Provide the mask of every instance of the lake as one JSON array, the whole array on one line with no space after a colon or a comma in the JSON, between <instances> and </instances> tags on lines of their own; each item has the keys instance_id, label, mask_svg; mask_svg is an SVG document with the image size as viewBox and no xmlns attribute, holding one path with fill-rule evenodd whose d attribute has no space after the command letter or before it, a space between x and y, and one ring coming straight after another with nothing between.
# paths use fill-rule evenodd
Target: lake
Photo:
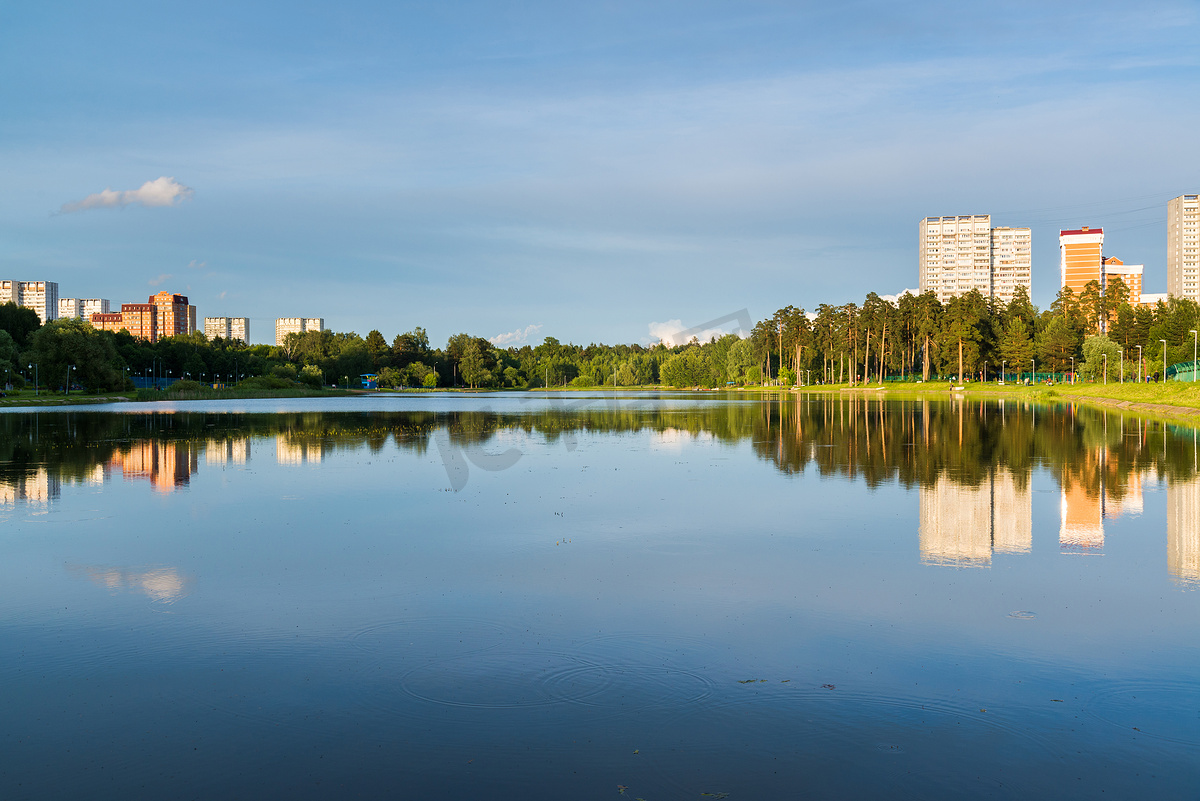
<instances>
[{"instance_id":1,"label":"lake","mask_svg":"<svg viewBox=\"0 0 1200 801\"><path fill-rule=\"evenodd\" d=\"M842 396L601 393L400 395L342 399L119 405L0 414L0 798L446 798L537 799L994 798L1195 798L1200 781L1200 464L1195 430L1089 408L947 398L903 400Z\"/></svg>"}]
</instances>

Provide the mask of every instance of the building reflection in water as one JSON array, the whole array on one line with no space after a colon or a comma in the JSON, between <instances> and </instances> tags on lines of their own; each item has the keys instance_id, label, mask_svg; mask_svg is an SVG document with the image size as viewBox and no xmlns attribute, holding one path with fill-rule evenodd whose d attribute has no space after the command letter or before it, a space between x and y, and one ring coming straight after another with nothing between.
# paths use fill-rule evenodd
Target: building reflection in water
<instances>
[{"instance_id":1,"label":"building reflection in water","mask_svg":"<svg viewBox=\"0 0 1200 801\"><path fill-rule=\"evenodd\" d=\"M232 439L208 439L205 444L205 463L211 466L221 466L230 464L239 465L245 465L250 459L250 438L234 438Z\"/></svg>"},{"instance_id":2,"label":"building reflection in water","mask_svg":"<svg viewBox=\"0 0 1200 801\"><path fill-rule=\"evenodd\" d=\"M146 481L159 493L186 488L202 457L206 467L249 463L252 438L275 439L277 464L290 466L322 462L328 449L380 448L390 435L398 447L423 454L431 433L443 425L456 435L485 441L505 430L543 433L550 441L580 432L615 433L649 430L656 447L682 447L691 441L749 442L755 454L786 475L801 476L812 466L818 475L876 487L894 481L919 493L919 554L922 562L933 565L985 567L998 555L1032 552L1032 482L1041 469L1053 475L1059 499L1059 551L1071 554L1103 554L1108 520L1142 513L1146 482L1167 484L1168 572L1174 582L1200 589L1200 452L1195 431L1093 409L1047 408L1024 403L901 401L871 398L802 396L789 403L730 404L674 409L591 409L540 416L455 413L444 419L426 413L366 419L357 414L252 415L233 420L223 415L162 415L0 416L0 507L27 506L37 515L59 500L63 484L101 485L118 472L127 481ZM169 574L109 572L106 581L161 588L163 598L171 595Z\"/></svg>"},{"instance_id":3,"label":"building reflection in water","mask_svg":"<svg viewBox=\"0 0 1200 801\"><path fill-rule=\"evenodd\" d=\"M46 507L61 496L61 477L56 473L52 473L45 467L39 467L31 474L17 475L0 482L0 506L11 506L21 504Z\"/></svg>"},{"instance_id":4,"label":"building reflection in water","mask_svg":"<svg viewBox=\"0 0 1200 801\"><path fill-rule=\"evenodd\" d=\"M68 565L67 569L113 592L123 591L141 593L155 602L172 603L186 596L192 580L182 575L176 568L159 568L140 570L82 565Z\"/></svg>"},{"instance_id":5,"label":"building reflection in water","mask_svg":"<svg viewBox=\"0 0 1200 801\"><path fill-rule=\"evenodd\" d=\"M961 483L946 475L939 476L932 487L920 487L919 547L922 562L935 565L963 567L987 567L994 553L1026 554L1032 547L1032 498L1027 477L1023 486L1012 472L1002 466L991 470L979 486Z\"/></svg>"},{"instance_id":6,"label":"building reflection in water","mask_svg":"<svg viewBox=\"0 0 1200 801\"><path fill-rule=\"evenodd\" d=\"M299 465L308 462L321 462L324 457L324 445L322 440L296 436L281 432L276 439L276 460L279 465Z\"/></svg>"},{"instance_id":7,"label":"building reflection in water","mask_svg":"<svg viewBox=\"0 0 1200 801\"><path fill-rule=\"evenodd\" d=\"M187 485L198 466L198 453L194 443L186 441L165 441L143 440L121 449L110 461L112 468L120 470L125 480L148 480L156 491L168 493Z\"/></svg>"},{"instance_id":8,"label":"building reflection in water","mask_svg":"<svg viewBox=\"0 0 1200 801\"><path fill-rule=\"evenodd\" d=\"M1185 481L1169 482L1167 489L1167 533L1168 537L1167 556L1169 574L1174 581L1190 588L1200 587L1200 475Z\"/></svg>"}]
</instances>

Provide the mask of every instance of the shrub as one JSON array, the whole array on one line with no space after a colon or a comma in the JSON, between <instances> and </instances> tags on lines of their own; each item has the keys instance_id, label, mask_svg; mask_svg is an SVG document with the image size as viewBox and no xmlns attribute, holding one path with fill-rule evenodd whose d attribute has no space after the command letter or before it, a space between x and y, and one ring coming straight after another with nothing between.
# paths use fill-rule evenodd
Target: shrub
<instances>
[{"instance_id":1,"label":"shrub","mask_svg":"<svg viewBox=\"0 0 1200 801\"><path fill-rule=\"evenodd\" d=\"M295 382L280 377L276 375L250 377L238 383L237 387L243 389L288 389L295 387Z\"/></svg>"}]
</instances>

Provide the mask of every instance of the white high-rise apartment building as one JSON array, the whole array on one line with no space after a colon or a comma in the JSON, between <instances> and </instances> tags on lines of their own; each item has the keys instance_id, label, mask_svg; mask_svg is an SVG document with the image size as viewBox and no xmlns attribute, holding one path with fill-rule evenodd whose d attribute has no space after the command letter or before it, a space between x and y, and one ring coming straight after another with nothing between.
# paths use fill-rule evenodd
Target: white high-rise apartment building
<instances>
[{"instance_id":1,"label":"white high-rise apartment building","mask_svg":"<svg viewBox=\"0 0 1200 801\"><path fill-rule=\"evenodd\" d=\"M1168 292L1170 296L1200 300L1200 273L1200 195L1186 194L1168 201L1168 236L1167 269Z\"/></svg>"},{"instance_id":2,"label":"white high-rise apartment building","mask_svg":"<svg viewBox=\"0 0 1200 801\"><path fill-rule=\"evenodd\" d=\"M93 314L109 314L111 304L109 299L98 298L80 299L80 313L84 320L90 320Z\"/></svg>"},{"instance_id":3,"label":"white high-rise apartment building","mask_svg":"<svg viewBox=\"0 0 1200 801\"><path fill-rule=\"evenodd\" d=\"M1027 293L1031 287L1031 232L1030 228L992 227L990 214L924 218L919 224L919 291L933 291L941 302L974 289L987 298L993 298L1006 303L1011 301L1018 286L1023 286Z\"/></svg>"},{"instance_id":4,"label":"white high-rise apartment building","mask_svg":"<svg viewBox=\"0 0 1200 801\"><path fill-rule=\"evenodd\" d=\"M58 302L58 319L73 318L79 318L90 320L92 314L102 313L106 314L110 313L110 301L106 299L92 298L94 299L60 298Z\"/></svg>"},{"instance_id":5,"label":"white high-rise apartment building","mask_svg":"<svg viewBox=\"0 0 1200 801\"><path fill-rule=\"evenodd\" d=\"M241 340L244 344L249 344L250 319L245 317L205 317L204 322L204 333L210 340L218 337L228 340Z\"/></svg>"},{"instance_id":6,"label":"white high-rise apartment building","mask_svg":"<svg viewBox=\"0 0 1200 801\"><path fill-rule=\"evenodd\" d=\"M301 334L310 331L324 331L324 318L308 318L295 317L291 318L276 318L276 346L282 346L287 335L293 333Z\"/></svg>"},{"instance_id":7,"label":"white high-rise apartment building","mask_svg":"<svg viewBox=\"0 0 1200 801\"><path fill-rule=\"evenodd\" d=\"M48 281L26 282L10 280L0 280L0 304L12 302L19 306L30 308L37 313L42 325L58 318L58 283Z\"/></svg>"}]
</instances>

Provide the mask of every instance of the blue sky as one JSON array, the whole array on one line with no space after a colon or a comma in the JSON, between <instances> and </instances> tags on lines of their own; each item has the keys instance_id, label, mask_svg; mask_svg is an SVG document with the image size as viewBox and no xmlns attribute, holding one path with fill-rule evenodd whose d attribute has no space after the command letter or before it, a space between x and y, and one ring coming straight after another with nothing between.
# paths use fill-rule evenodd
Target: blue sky
<instances>
[{"instance_id":1,"label":"blue sky","mask_svg":"<svg viewBox=\"0 0 1200 801\"><path fill-rule=\"evenodd\" d=\"M1146 291L1165 291L1166 201L1199 190L1196 132L1200 129L1200 7L1193 2L1004 3L750 2L165 3L112 1L105 3L24 3L0 9L0 278L58 280L61 295L135 302L162 288L188 294L201 316L251 316L254 341L270 341L275 316L323 316L333 329L394 334L423 325L436 345L460 330L488 338L515 331L567 341L646 342L652 324L678 320L684 328L746 308L757 320L788 304L808 308L916 286L917 221L926 215L991 213L995 224L1033 227L1035 303L1048 306L1057 288L1057 230L1087 224L1106 227L1105 253L1146 265Z\"/></svg>"}]
</instances>

